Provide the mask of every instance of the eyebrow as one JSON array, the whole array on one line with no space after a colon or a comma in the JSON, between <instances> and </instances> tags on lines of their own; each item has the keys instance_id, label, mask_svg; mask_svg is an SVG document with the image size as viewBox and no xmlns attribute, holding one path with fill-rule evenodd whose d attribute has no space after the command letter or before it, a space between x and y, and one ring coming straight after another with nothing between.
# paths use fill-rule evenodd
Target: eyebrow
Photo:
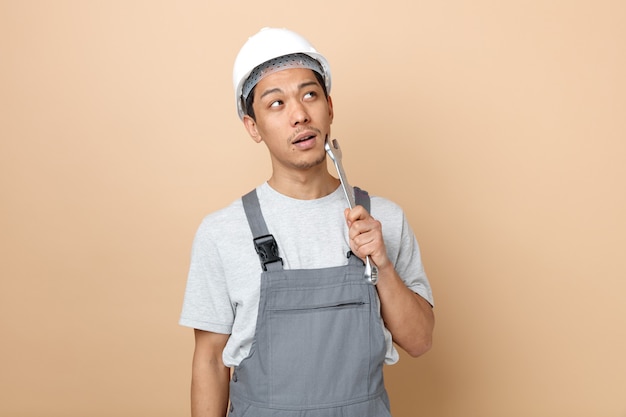
<instances>
[{"instance_id":1,"label":"eyebrow","mask_svg":"<svg viewBox=\"0 0 626 417\"><path fill-rule=\"evenodd\" d=\"M265 91L260 95L259 99L261 99L266 96L273 93L279 93L283 91L279 88L272 88L270 89ZM312 85L316 85L319 86L319 83L316 81L308 81L301 83L298 87L299 90L303 89Z\"/></svg>"}]
</instances>

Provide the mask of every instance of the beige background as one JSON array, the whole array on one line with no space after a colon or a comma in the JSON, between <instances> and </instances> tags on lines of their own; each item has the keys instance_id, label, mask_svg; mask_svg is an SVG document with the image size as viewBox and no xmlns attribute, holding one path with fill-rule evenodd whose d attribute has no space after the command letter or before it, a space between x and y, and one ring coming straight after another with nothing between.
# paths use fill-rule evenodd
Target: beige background
<instances>
[{"instance_id":1,"label":"beige background","mask_svg":"<svg viewBox=\"0 0 626 417\"><path fill-rule=\"evenodd\" d=\"M403 357L399 365L385 370L396 416L479 417L626 416L626 192L626 3L621 1L469 0L443 1L332 1L300 2L0 0L0 327L0 416L186 416L193 332L177 325L193 235L203 215L227 204L269 176L267 152L247 137L237 118L231 90L231 64L240 45L261 26L285 26L300 31L328 56L334 72L335 136L342 141L347 172L354 183L403 205L417 234L436 297L437 326L434 350L418 360Z\"/></svg>"}]
</instances>

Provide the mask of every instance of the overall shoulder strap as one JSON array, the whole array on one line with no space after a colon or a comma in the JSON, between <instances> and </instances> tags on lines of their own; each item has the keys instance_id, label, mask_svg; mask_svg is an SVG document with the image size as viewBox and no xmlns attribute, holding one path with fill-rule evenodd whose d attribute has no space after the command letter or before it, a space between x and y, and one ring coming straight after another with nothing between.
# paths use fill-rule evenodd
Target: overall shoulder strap
<instances>
[{"instance_id":1,"label":"overall shoulder strap","mask_svg":"<svg viewBox=\"0 0 626 417\"><path fill-rule=\"evenodd\" d=\"M269 232L265 222L261 211L256 189L254 189L242 197L242 201L244 209L253 237L257 237L269 234Z\"/></svg>"},{"instance_id":2,"label":"overall shoulder strap","mask_svg":"<svg viewBox=\"0 0 626 417\"><path fill-rule=\"evenodd\" d=\"M363 206L370 213L370 197L368 192L358 187L355 186L353 187L355 199L355 204ZM363 261L357 257L353 255L352 251L348 251L347 255L351 262L359 265L363 265Z\"/></svg>"},{"instance_id":3,"label":"overall shoulder strap","mask_svg":"<svg viewBox=\"0 0 626 417\"><path fill-rule=\"evenodd\" d=\"M256 190L256 188L242 197L242 201L244 209L253 237L253 242L261 263L263 270L267 272L269 264L274 264L280 268L282 265L282 258L279 257L279 250L275 238L270 234L262 214Z\"/></svg>"},{"instance_id":4,"label":"overall shoulder strap","mask_svg":"<svg viewBox=\"0 0 626 417\"><path fill-rule=\"evenodd\" d=\"M359 187L354 186L356 187L353 187L355 196L355 201L357 205L360 205L364 207L367 211L371 213L370 210L370 198L368 192L359 188Z\"/></svg>"}]
</instances>

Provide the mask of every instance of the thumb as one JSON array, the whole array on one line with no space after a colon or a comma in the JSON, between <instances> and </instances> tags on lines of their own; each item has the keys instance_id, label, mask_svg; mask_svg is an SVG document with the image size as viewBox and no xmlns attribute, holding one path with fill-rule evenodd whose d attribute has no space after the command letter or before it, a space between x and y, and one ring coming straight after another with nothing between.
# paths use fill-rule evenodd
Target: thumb
<instances>
[{"instance_id":1,"label":"thumb","mask_svg":"<svg viewBox=\"0 0 626 417\"><path fill-rule=\"evenodd\" d=\"M351 209L347 208L344 211L344 216L345 216L348 227L350 227L352 223L353 222L349 219L349 215L351 211Z\"/></svg>"}]
</instances>

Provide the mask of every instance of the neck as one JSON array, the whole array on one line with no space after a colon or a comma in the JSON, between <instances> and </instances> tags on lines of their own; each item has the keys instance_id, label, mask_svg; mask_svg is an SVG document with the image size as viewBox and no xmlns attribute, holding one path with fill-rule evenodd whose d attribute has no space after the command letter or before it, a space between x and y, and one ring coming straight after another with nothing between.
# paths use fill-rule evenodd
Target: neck
<instances>
[{"instance_id":1,"label":"neck","mask_svg":"<svg viewBox=\"0 0 626 417\"><path fill-rule=\"evenodd\" d=\"M279 175L275 171L267 182L272 188L282 194L295 199L308 200L316 199L324 197L334 192L339 185L339 180L330 175L326 169L315 175L297 174L291 173L288 175Z\"/></svg>"}]
</instances>

